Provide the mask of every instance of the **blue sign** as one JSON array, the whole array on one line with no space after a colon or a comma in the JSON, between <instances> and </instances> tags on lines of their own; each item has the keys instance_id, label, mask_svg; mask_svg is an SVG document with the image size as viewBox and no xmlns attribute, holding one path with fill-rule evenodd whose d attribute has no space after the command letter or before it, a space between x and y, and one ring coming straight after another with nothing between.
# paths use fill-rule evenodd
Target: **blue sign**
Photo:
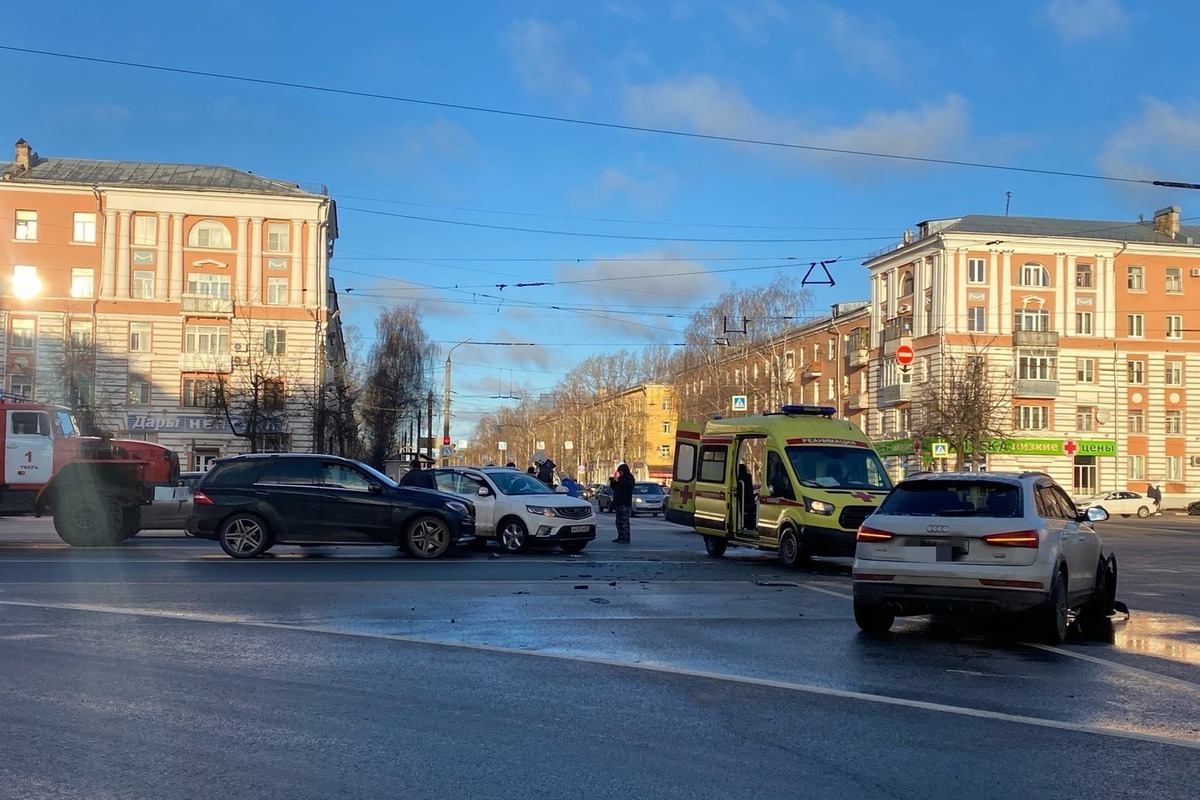
<instances>
[{"instance_id":1,"label":"blue sign","mask_svg":"<svg viewBox=\"0 0 1200 800\"><path fill-rule=\"evenodd\" d=\"M747 399L747 395L735 395L731 398L732 400L731 407L733 411L747 411L748 407Z\"/></svg>"}]
</instances>

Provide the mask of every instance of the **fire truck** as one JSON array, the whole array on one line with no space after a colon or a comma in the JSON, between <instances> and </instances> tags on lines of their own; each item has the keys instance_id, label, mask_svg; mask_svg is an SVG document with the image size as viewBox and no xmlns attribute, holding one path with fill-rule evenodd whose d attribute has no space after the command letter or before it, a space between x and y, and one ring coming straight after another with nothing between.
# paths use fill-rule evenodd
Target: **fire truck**
<instances>
[{"instance_id":1,"label":"fire truck","mask_svg":"<svg viewBox=\"0 0 1200 800\"><path fill-rule=\"evenodd\" d=\"M134 536L141 527L141 507L152 502L155 486L173 486L179 475L179 458L172 450L153 443L113 439L110 435L82 436L72 411L67 407L37 402L26 398L0 393L0 458L3 462L3 480L0 484L0 513L51 515L59 537L73 546L110 546Z\"/></svg>"}]
</instances>

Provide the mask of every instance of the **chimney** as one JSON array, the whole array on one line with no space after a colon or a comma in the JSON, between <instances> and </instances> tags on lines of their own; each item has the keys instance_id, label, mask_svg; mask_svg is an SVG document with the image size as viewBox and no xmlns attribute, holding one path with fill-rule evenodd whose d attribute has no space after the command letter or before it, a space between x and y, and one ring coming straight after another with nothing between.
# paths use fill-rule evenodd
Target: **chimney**
<instances>
[{"instance_id":1,"label":"chimney","mask_svg":"<svg viewBox=\"0 0 1200 800\"><path fill-rule=\"evenodd\" d=\"M1154 225L1156 233L1167 235L1174 239L1180 230L1180 208L1177 206L1170 206L1158 210L1154 212Z\"/></svg>"},{"instance_id":2,"label":"chimney","mask_svg":"<svg viewBox=\"0 0 1200 800\"><path fill-rule=\"evenodd\" d=\"M22 138L15 143L15 164L17 172L25 172L32 166L36 164L37 156L32 150L31 146Z\"/></svg>"}]
</instances>

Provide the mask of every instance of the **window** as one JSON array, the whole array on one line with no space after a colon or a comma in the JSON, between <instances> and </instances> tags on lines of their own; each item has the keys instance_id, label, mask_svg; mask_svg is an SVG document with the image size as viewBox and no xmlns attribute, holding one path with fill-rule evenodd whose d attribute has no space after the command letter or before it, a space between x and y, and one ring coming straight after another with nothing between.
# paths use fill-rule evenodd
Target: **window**
<instances>
[{"instance_id":1,"label":"window","mask_svg":"<svg viewBox=\"0 0 1200 800\"><path fill-rule=\"evenodd\" d=\"M157 242L157 217L148 215L135 215L133 219L133 245L138 246L154 246Z\"/></svg>"},{"instance_id":2,"label":"window","mask_svg":"<svg viewBox=\"0 0 1200 800\"><path fill-rule=\"evenodd\" d=\"M91 320L71 320L69 327L69 335L71 345L76 348L87 348L92 345L94 338L93 326Z\"/></svg>"},{"instance_id":3,"label":"window","mask_svg":"<svg viewBox=\"0 0 1200 800\"><path fill-rule=\"evenodd\" d=\"M289 267L288 260L289 259L277 257L267 258L267 266L268 270L273 270L277 271L281 270L285 270Z\"/></svg>"},{"instance_id":4,"label":"window","mask_svg":"<svg viewBox=\"0 0 1200 800\"><path fill-rule=\"evenodd\" d=\"M230 299L230 276L202 273L193 273L188 275L187 288L187 293L195 295L225 299Z\"/></svg>"},{"instance_id":5,"label":"window","mask_svg":"<svg viewBox=\"0 0 1200 800\"><path fill-rule=\"evenodd\" d=\"M1076 363L1077 365L1077 373L1076 380L1080 383L1094 383L1096 380L1096 360L1093 358L1078 358Z\"/></svg>"},{"instance_id":6,"label":"window","mask_svg":"<svg viewBox=\"0 0 1200 800\"><path fill-rule=\"evenodd\" d=\"M188 243L190 247L217 249L227 249L231 247L231 239L228 229L220 222L210 219L198 221L191 229Z\"/></svg>"},{"instance_id":7,"label":"window","mask_svg":"<svg viewBox=\"0 0 1200 800\"><path fill-rule=\"evenodd\" d=\"M267 252L287 252L289 249L289 242L290 224L283 222L269 222L267 225Z\"/></svg>"},{"instance_id":8,"label":"window","mask_svg":"<svg viewBox=\"0 0 1200 800\"><path fill-rule=\"evenodd\" d=\"M1076 263L1076 287L1081 288L1093 288L1094 284L1092 265L1087 263Z\"/></svg>"},{"instance_id":9,"label":"window","mask_svg":"<svg viewBox=\"0 0 1200 800\"><path fill-rule=\"evenodd\" d=\"M827 361L833 361L837 358L836 349L836 339L832 338L828 340L827 347Z\"/></svg>"},{"instance_id":10,"label":"window","mask_svg":"<svg viewBox=\"0 0 1200 800\"><path fill-rule=\"evenodd\" d=\"M265 353L269 355L284 355L286 352L286 337L287 331L283 328L269 328L264 330L263 348Z\"/></svg>"},{"instance_id":11,"label":"window","mask_svg":"<svg viewBox=\"0 0 1200 800\"><path fill-rule=\"evenodd\" d=\"M1024 351L1018 357L1018 378L1034 380L1057 380L1057 357L1044 351Z\"/></svg>"},{"instance_id":12,"label":"window","mask_svg":"<svg viewBox=\"0 0 1200 800\"><path fill-rule=\"evenodd\" d=\"M1145 480L1145 457L1141 455L1132 455L1127 457L1127 464L1129 480L1134 481Z\"/></svg>"},{"instance_id":13,"label":"window","mask_svg":"<svg viewBox=\"0 0 1200 800\"><path fill-rule=\"evenodd\" d=\"M271 277L267 279L267 290L265 302L269 305L286 305L288 302L288 278Z\"/></svg>"},{"instance_id":14,"label":"window","mask_svg":"<svg viewBox=\"0 0 1200 800\"><path fill-rule=\"evenodd\" d=\"M901 283L900 295L903 296L911 295L914 291L914 280L912 272L907 272L902 276Z\"/></svg>"},{"instance_id":15,"label":"window","mask_svg":"<svg viewBox=\"0 0 1200 800\"><path fill-rule=\"evenodd\" d=\"M286 433L262 433L255 436L254 438L258 452L289 452L292 450L290 434Z\"/></svg>"},{"instance_id":16,"label":"window","mask_svg":"<svg viewBox=\"0 0 1200 800\"><path fill-rule=\"evenodd\" d=\"M1167 293L1183 293L1182 276L1182 267L1166 267L1166 284L1165 288Z\"/></svg>"},{"instance_id":17,"label":"window","mask_svg":"<svg viewBox=\"0 0 1200 800\"><path fill-rule=\"evenodd\" d=\"M671 421L663 421L661 424L661 430L662 434L667 435L671 434Z\"/></svg>"},{"instance_id":18,"label":"window","mask_svg":"<svg viewBox=\"0 0 1200 800\"><path fill-rule=\"evenodd\" d=\"M137 406L150 405L151 393L150 383L145 377L130 373L128 385L128 401L130 405Z\"/></svg>"},{"instance_id":19,"label":"window","mask_svg":"<svg viewBox=\"0 0 1200 800\"><path fill-rule=\"evenodd\" d=\"M87 298L89 299L94 297L94 270L89 268L72 268L70 294L74 298Z\"/></svg>"},{"instance_id":20,"label":"window","mask_svg":"<svg viewBox=\"0 0 1200 800\"><path fill-rule=\"evenodd\" d=\"M1165 365L1165 384L1170 385L1179 386L1183 385L1183 362L1168 361Z\"/></svg>"},{"instance_id":21,"label":"window","mask_svg":"<svg viewBox=\"0 0 1200 800\"><path fill-rule=\"evenodd\" d=\"M185 407L193 407L206 408L218 405L221 394L220 381L214 378L184 377L183 382L182 400L181 405Z\"/></svg>"},{"instance_id":22,"label":"window","mask_svg":"<svg viewBox=\"0 0 1200 800\"><path fill-rule=\"evenodd\" d=\"M1183 412L1178 409L1171 409L1166 411L1165 418L1165 432L1168 434L1181 434L1183 431Z\"/></svg>"},{"instance_id":23,"label":"window","mask_svg":"<svg viewBox=\"0 0 1200 800\"><path fill-rule=\"evenodd\" d=\"M1132 337L1139 338L1144 336L1144 315L1140 314L1128 314L1127 319L1128 336Z\"/></svg>"},{"instance_id":24,"label":"window","mask_svg":"<svg viewBox=\"0 0 1200 800\"><path fill-rule=\"evenodd\" d=\"M1014 312L1014 330L1021 331L1050 331L1049 318L1049 311L1037 309L1021 309Z\"/></svg>"},{"instance_id":25,"label":"window","mask_svg":"<svg viewBox=\"0 0 1200 800\"><path fill-rule=\"evenodd\" d=\"M1144 291L1145 287L1144 278L1144 267L1135 265L1128 268L1127 279L1127 289L1135 291Z\"/></svg>"},{"instance_id":26,"label":"window","mask_svg":"<svg viewBox=\"0 0 1200 800\"><path fill-rule=\"evenodd\" d=\"M1183 339L1183 319L1182 315L1168 315L1166 318L1166 339Z\"/></svg>"},{"instance_id":27,"label":"window","mask_svg":"<svg viewBox=\"0 0 1200 800\"><path fill-rule=\"evenodd\" d=\"M35 340L35 319L12 319L9 345L12 349L29 350L34 348Z\"/></svg>"},{"instance_id":28,"label":"window","mask_svg":"<svg viewBox=\"0 0 1200 800\"><path fill-rule=\"evenodd\" d=\"M968 330L971 332L986 332L986 309L980 305L974 307L969 307L967 311Z\"/></svg>"},{"instance_id":29,"label":"window","mask_svg":"<svg viewBox=\"0 0 1200 800\"><path fill-rule=\"evenodd\" d=\"M11 374L8 381L10 393L19 397L33 398L33 388L31 376L22 374Z\"/></svg>"},{"instance_id":30,"label":"window","mask_svg":"<svg viewBox=\"0 0 1200 800\"><path fill-rule=\"evenodd\" d=\"M1014 426L1021 430L1042 430L1049 427L1049 409L1044 406L1017 406L1015 410L1015 417Z\"/></svg>"},{"instance_id":31,"label":"window","mask_svg":"<svg viewBox=\"0 0 1200 800\"><path fill-rule=\"evenodd\" d=\"M143 322L131 322L129 333L129 352L151 352L151 335L152 327L151 323Z\"/></svg>"},{"instance_id":32,"label":"window","mask_svg":"<svg viewBox=\"0 0 1200 800\"><path fill-rule=\"evenodd\" d=\"M661 402L661 409L665 411L671 410L671 400L668 398L664 398Z\"/></svg>"},{"instance_id":33,"label":"window","mask_svg":"<svg viewBox=\"0 0 1200 800\"><path fill-rule=\"evenodd\" d=\"M96 213L76 212L73 216L73 234L72 241L78 243L94 243L96 240Z\"/></svg>"},{"instance_id":34,"label":"window","mask_svg":"<svg viewBox=\"0 0 1200 800\"><path fill-rule=\"evenodd\" d=\"M1085 432L1095 431L1095 414L1096 410L1094 406L1079 406L1076 410L1076 427L1078 431Z\"/></svg>"},{"instance_id":35,"label":"window","mask_svg":"<svg viewBox=\"0 0 1200 800\"><path fill-rule=\"evenodd\" d=\"M1171 481L1179 481L1183 480L1182 463L1182 456L1167 456L1166 461L1166 480Z\"/></svg>"},{"instance_id":36,"label":"window","mask_svg":"<svg viewBox=\"0 0 1200 800\"><path fill-rule=\"evenodd\" d=\"M673 475L675 480L689 482L695 479L696 471L696 445L688 443L680 443L677 448Z\"/></svg>"},{"instance_id":37,"label":"window","mask_svg":"<svg viewBox=\"0 0 1200 800\"><path fill-rule=\"evenodd\" d=\"M670 459L671 455L671 449L670 445L659 445L659 458L662 460L666 460Z\"/></svg>"},{"instance_id":38,"label":"window","mask_svg":"<svg viewBox=\"0 0 1200 800\"><path fill-rule=\"evenodd\" d=\"M904 407L897 410L897 425L899 430L908 432L912 430L912 426L911 407Z\"/></svg>"},{"instance_id":39,"label":"window","mask_svg":"<svg viewBox=\"0 0 1200 800\"><path fill-rule=\"evenodd\" d=\"M726 465L728 454L728 447L724 445L708 445L702 447L700 453L700 466L697 480L702 482L724 484L726 476Z\"/></svg>"},{"instance_id":40,"label":"window","mask_svg":"<svg viewBox=\"0 0 1200 800\"><path fill-rule=\"evenodd\" d=\"M1128 433L1135 434L1141 434L1145 432L1145 413L1143 409L1132 409L1128 411L1127 424Z\"/></svg>"},{"instance_id":41,"label":"window","mask_svg":"<svg viewBox=\"0 0 1200 800\"><path fill-rule=\"evenodd\" d=\"M18 240L33 241L37 239L37 211L17 210L15 213L15 220L16 224L14 238Z\"/></svg>"},{"instance_id":42,"label":"window","mask_svg":"<svg viewBox=\"0 0 1200 800\"><path fill-rule=\"evenodd\" d=\"M23 265L14 265L11 286L12 294L18 299L23 300L33 298L41 292L42 286L35 266Z\"/></svg>"},{"instance_id":43,"label":"window","mask_svg":"<svg viewBox=\"0 0 1200 800\"><path fill-rule=\"evenodd\" d=\"M1144 384L1145 376L1145 362L1140 360L1131 360L1127 362L1127 383L1139 385Z\"/></svg>"},{"instance_id":44,"label":"window","mask_svg":"<svg viewBox=\"0 0 1200 800\"><path fill-rule=\"evenodd\" d=\"M1093 456L1076 456L1073 460L1073 490L1080 495L1091 495L1097 493L1098 481L1098 471L1097 458Z\"/></svg>"},{"instance_id":45,"label":"window","mask_svg":"<svg viewBox=\"0 0 1200 800\"><path fill-rule=\"evenodd\" d=\"M1093 312L1076 312L1076 333L1079 335L1093 335Z\"/></svg>"},{"instance_id":46,"label":"window","mask_svg":"<svg viewBox=\"0 0 1200 800\"><path fill-rule=\"evenodd\" d=\"M229 335L228 328L220 326L194 325L187 325L185 336L185 352L203 354L218 353L223 354L229 352Z\"/></svg>"},{"instance_id":47,"label":"window","mask_svg":"<svg viewBox=\"0 0 1200 800\"><path fill-rule=\"evenodd\" d=\"M324 477L324 470L322 464L319 460L310 458L281 458L275 460L258 480L258 484L307 485L319 485Z\"/></svg>"},{"instance_id":48,"label":"window","mask_svg":"<svg viewBox=\"0 0 1200 800\"><path fill-rule=\"evenodd\" d=\"M132 284L131 291L133 299L154 299L154 294L155 272L147 270L134 270L132 274Z\"/></svg>"},{"instance_id":49,"label":"window","mask_svg":"<svg viewBox=\"0 0 1200 800\"><path fill-rule=\"evenodd\" d=\"M284 410L286 403L286 388L282 379L262 379L261 388L261 397L262 409L267 412L278 412Z\"/></svg>"},{"instance_id":50,"label":"window","mask_svg":"<svg viewBox=\"0 0 1200 800\"><path fill-rule=\"evenodd\" d=\"M985 260L981 258L968 259L968 283L979 284L985 283L986 279Z\"/></svg>"},{"instance_id":51,"label":"window","mask_svg":"<svg viewBox=\"0 0 1200 800\"><path fill-rule=\"evenodd\" d=\"M1050 282L1048 270L1042 265L1034 262L1024 264L1021 268L1019 279L1019 286L1047 287L1050 286Z\"/></svg>"}]
</instances>

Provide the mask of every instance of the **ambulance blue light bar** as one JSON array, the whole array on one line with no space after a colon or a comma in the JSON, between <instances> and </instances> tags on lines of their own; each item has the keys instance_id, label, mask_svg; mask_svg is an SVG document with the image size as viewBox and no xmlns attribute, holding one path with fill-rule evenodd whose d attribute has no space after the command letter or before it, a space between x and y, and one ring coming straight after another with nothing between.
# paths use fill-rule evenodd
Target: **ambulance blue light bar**
<instances>
[{"instance_id":1,"label":"ambulance blue light bar","mask_svg":"<svg viewBox=\"0 0 1200 800\"><path fill-rule=\"evenodd\" d=\"M793 405L785 405L781 407L781 413L788 415L807 415L831 417L836 413L835 407L825 406Z\"/></svg>"}]
</instances>

